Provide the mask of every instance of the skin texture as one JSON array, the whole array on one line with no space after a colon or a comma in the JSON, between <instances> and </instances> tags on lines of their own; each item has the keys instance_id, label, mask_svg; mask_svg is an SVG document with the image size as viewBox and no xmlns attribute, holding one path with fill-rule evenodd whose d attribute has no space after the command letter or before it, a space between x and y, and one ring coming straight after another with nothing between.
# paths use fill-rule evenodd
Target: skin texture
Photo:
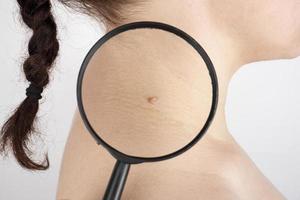
<instances>
[{"instance_id":1,"label":"skin texture","mask_svg":"<svg viewBox=\"0 0 300 200\"><path fill-rule=\"evenodd\" d=\"M260 199L285 199L282 195L258 169L248 156L232 137L226 125L225 108L228 84L234 73L243 65L255 61L275 59L289 59L300 55L300 4L298 0L281 1L277 0L252 1L232 0L192 0L182 1L178 0L158 1L153 0L146 2L138 8L132 8L139 11L126 22L146 20L159 21L175 25L193 36L205 49L214 63L219 82L219 99L218 108L213 122L206 134L196 146L180 156L166 161L132 166L123 195L123 199L221 199L243 199L247 200ZM57 199L92 200L101 198L103 194L115 161L104 148L98 146L89 134L76 110L63 158L57 191ZM122 99L126 93L137 95L130 99L130 103L120 106L126 114L126 109L137 113L141 106L153 106L143 113L146 119L151 119L154 124L158 124L160 119L150 114L155 108L161 110L172 108L178 108L178 113L189 112L179 101L174 101L174 97L165 92L170 87L174 86L171 81L163 84L160 81L166 78L170 80L180 77L182 81L173 89L177 97L183 96L191 102L202 97L211 95L211 91L207 89L197 93L197 88L202 82L199 76L208 77L204 72L195 73L199 65L193 68L196 60L190 59L187 70L177 67L169 68L165 59L159 58L155 64L159 68L150 68L151 64L150 60L141 59L122 71L123 76L115 76L131 80L136 79L134 67L142 65L147 69L151 69L147 73L163 72L168 67L169 73L158 73L155 79L150 79L156 83L149 85L143 89L148 95L139 98L133 87L126 87L126 92L119 94ZM97 87L109 88L107 95L97 96L96 101L90 103L91 108L95 108L103 104L112 109L117 108L106 99L119 91L118 85L111 82L102 82L108 73L112 77L121 71L109 72L113 67L130 61L124 59L112 59L124 54L118 53L112 45L104 51L103 56L111 59L101 59L100 55L91 66L101 66L102 77L98 77L99 83ZM152 57L145 46L153 44L146 40L143 48L138 41L131 43L132 52L136 49ZM117 130L129 130L131 124L139 122L134 118L126 118L128 124L115 124ZM190 114L196 116L200 112L206 113L205 108L209 104L201 104ZM107 116L97 115L99 120L106 120L106 124L114 123L110 118L113 114ZM174 62L181 62L180 55L186 52L179 47ZM166 125L178 114L169 112L165 121ZM180 119L183 125L190 119L181 115ZM149 130L151 126L145 123L142 128ZM140 80L146 80L147 76L142 73ZM158 88L166 88L160 94ZM189 128L195 128L195 124L191 123ZM133 133L137 133L139 129L132 129ZM170 145L173 141L167 140ZM120 114L118 119L123 119ZM112 133L111 140L115 137ZM162 38L156 37L158 41Z\"/></svg>"}]
</instances>

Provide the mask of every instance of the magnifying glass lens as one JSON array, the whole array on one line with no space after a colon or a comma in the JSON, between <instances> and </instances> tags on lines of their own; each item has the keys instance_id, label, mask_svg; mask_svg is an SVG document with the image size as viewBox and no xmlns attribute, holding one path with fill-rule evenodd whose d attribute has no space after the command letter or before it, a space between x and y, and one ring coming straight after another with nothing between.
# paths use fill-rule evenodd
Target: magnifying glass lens
<instances>
[{"instance_id":1,"label":"magnifying glass lens","mask_svg":"<svg viewBox=\"0 0 300 200\"><path fill-rule=\"evenodd\" d=\"M212 98L212 91L211 80L206 65L195 49L183 39L171 33L157 29L148 29L144 28L126 31L115 36L104 43L94 54L87 66L82 83L82 102L88 121L100 138L108 144L119 151L128 155L143 157L156 157L172 153L186 145L195 138L207 120L211 106Z\"/></svg>"}]
</instances>

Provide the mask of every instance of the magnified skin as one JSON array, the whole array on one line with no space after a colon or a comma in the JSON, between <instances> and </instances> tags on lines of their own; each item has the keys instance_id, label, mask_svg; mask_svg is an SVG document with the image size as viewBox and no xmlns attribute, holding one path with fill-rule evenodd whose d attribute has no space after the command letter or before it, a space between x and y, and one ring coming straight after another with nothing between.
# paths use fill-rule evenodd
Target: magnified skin
<instances>
[{"instance_id":1,"label":"magnified skin","mask_svg":"<svg viewBox=\"0 0 300 200\"><path fill-rule=\"evenodd\" d=\"M192 46L174 34L159 30L144 30L140 29L123 33L113 38L106 43L94 54L85 71L82 86L82 99L87 117L92 127L103 140L113 147L126 154L142 157L156 157L171 153L187 145L202 129L209 113L212 99L209 73L201 57ZM178 51L182 52L180 56L173 57L174 53ZM148 47L143 47L143 43L151 43ZM133 48L139 44L142 48Z\"/></svg>"}]
</instances>

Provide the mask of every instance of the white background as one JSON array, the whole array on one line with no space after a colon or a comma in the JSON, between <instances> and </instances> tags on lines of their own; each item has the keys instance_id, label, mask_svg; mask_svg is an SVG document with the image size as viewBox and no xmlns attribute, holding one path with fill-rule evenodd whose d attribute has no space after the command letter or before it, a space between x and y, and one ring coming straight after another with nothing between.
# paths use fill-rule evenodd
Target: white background
<instances>
[{"instance_id":1,"label":"white background","mask_svg":"<svg viewBox=\"0 0 300 200\"><path fill-rule=\"evenodd\" d=\"M262 171L272 182L289 200L300 200L300 102L300 56L298 59L269 61L253 63L244 66L236 72L230 83L226 109L227 120L230 131ZM83 59L89 49L103 34L100 27L91 18L68 12L57 2L53 7L59 32L60 50L56 65L50 77L50 83L41 95L45 96L40 100L40 109L38 113L39 121L39 129L45 142L39 146L49 151L51 167L48 171L34 173L20 168L12 157L5 159L0 158L0 200L54 200L61 160L65 143L70 129L72 117L76 107L76 94L75 90L77 74ZM8 115L25 97L25 90L28 84L21 70L22 56L26 58L26 53L28 39L32 32L19 22L20 17L15 1L0 1L0 24L1 28L0 47L0 59L1 63L0 72L0 125Z\"/></svg>"}]
</instances>

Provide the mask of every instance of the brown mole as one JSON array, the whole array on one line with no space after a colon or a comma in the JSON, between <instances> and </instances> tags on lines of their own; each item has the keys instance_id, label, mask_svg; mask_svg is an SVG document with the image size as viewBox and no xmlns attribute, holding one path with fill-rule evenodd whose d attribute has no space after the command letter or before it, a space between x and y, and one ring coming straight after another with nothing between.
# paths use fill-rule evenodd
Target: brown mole
<instances>
[{"instance_id":1,"label":"brown mole","mask_svg":"<svg viewBox=\"0 0 300 200\"><path fill-rule=\"evenodd\" d=\"M154 104L158 99L158 97L154 96L150 96L152 97L148 97L147 100L149 103Z\"/></svg>"}]
</instances>

